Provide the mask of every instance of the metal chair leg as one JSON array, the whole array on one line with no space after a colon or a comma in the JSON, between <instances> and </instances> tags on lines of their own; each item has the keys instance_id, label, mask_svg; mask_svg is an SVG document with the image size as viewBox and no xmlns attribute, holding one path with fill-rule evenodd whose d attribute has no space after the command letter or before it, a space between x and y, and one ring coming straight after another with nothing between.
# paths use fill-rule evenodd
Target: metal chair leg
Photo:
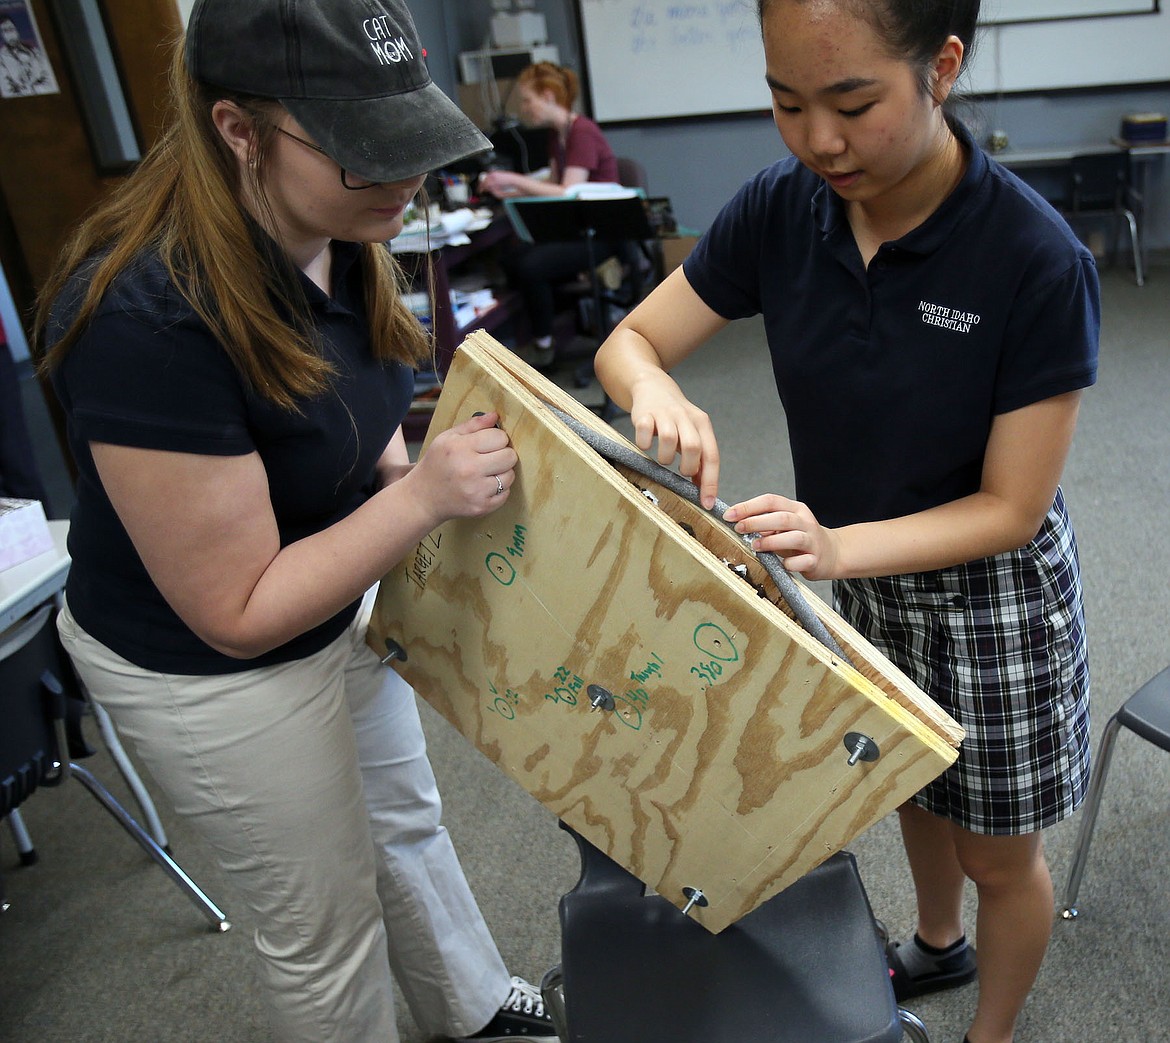
<instances>
[{"instance_id":1,"label":"metal chair leg","mask_svg":"<svg viewBox=\"0 0 1170 1043\"><path fill-rule=\"evenodd\" d=\"M102 706L87 694L87 702L92 709L104 742L109 752L140 807L148 829L158 846L169 851L169 840L150 795L124 749L111 718Z\"/></svg>"},{"instance_id":2,"label":"metal chair leg","mask_svg":"<svg viewBox=\"0 0 1170 1043\"><path fill-rule=\"evenodd\" d=\"M567 1019L563 990L563 981L562 966L558 964L545 973L541 982L540 989L545 1008L548 1012L559 1040L563 1043L569 1043Z\"/></svg>"},{"instance_id":3,"label":"metal chair leg","mask_svg":"<svg viewBox=\"0 0 1170 1043\"><path fill-rule=\"evenodd\" d=\"M35 864L38 860L38 856L22 818L18 810L13 810L6 816L13 839L18 852L20 864L25 867ZM0 874L0 913L6 912L12 905L7 899L2 873Z\"/></svg>"},{"instance_id":4,"label":"metal chair leg","mask_svg":"<svg viewBox=\"0 0 1170 1043\"><path fill-rule=\"evenodd\" d=\"M8 813L7 819L12 836L19 855L20 864L25 867L34 864L38 861L38 856L18 808Z\"/></svg>"},{"instance_id":5,"label":"metal chair leg","mask_svg":"<svg viewBox=\"0 0 1170 1043\"><path fill-rule=\"evenodd\" d=\"M121 806L103 785L86 769L70 762L69 770L151 857L171 878L215 929L220 932L226 932L231 926L225 915L162 848Z\"/></svg>"},{"instance_id":6,"label":"metal chair leg","mask_svg":"<svg viewBox=\"0 0 1170 1043\"><path fill-rule=\"evenodd\" d=\"M1076 901L1088 854L1093 832L1116 739L1122 724L1116 714L1107 722L1097 755L1097 761L1083 810L1080 828L1074 851L1074 856L1066 889L1062 917L1067 920L1074 920L1078 914Z\"/></svg>"},{"instance_id":7,"label":"metal chair leg","mask_svg":"<svg viewBox=\"0 0 1170 1043\"><path fill-rule=\"evenodd\" d=\"M1136 216L1132 210L1126 209L1123 215L1129 227L1130 237L1134 264L1136 284L1140 287L1144 286L1144 271L1140 238L1140 232Z\"/></svg>"},{"instance_id":8,"label":"metal chair leg","mask_svg":"<svg viewBox=\"0 0 1170 1043\"><path fill-rule=\"evenodd\" d=\"M914 1043L930 1043L930 1037L923 1022L913 1013L903 1008L899 1007L897 1012L899 1020L902 1024L904 1036L908 1037Z\"/></svg>"}]
</instances>

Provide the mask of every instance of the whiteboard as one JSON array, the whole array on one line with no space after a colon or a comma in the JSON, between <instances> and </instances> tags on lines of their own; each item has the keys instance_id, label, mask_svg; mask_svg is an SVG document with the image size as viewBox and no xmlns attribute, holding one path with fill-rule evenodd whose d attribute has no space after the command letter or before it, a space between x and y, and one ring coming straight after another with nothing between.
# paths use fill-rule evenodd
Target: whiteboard
<instances>
[{"instance_id":1,"label":"whiteboard","mask_svg":"<svg viewBox=\"0 0 1170 1043\"><path fill-rule=\"evenodd\" d=\"M981 12L981 23L987 24L1094 17L1116 14L1128 14L1151 13L1158 9L1158 0L1004 0L1003 0L984 0Z\"/></svg>"},{"instance_id":2,"label":"whiteboard","mask_svg":"<svg viewBox=\"0 0 1170 1043\"><path fill-rule=\"evenodd\" d=\"M577 0L592 117L603 123L769 110L772 101L764 79L764 60L755 0ZM1170 12L1153 13L1153 0L987 0L987 16L998 17L996 11L1025 9L1065 20L992 25L984 29L963 88L971 93L991 93L1170 81ZM1113 17L1076 17L1088 10L1112 13ZM1120 15L1122 3L1130 10L1140 6L1147 14Z\"/></svg>"},{"instance_id":3,"label":"whiteboard","mask_svg":"<svg viewBox=\"0 0 1170 1043\"><path fill-rule=\"evenodd\" d=\"M594 119L612 121L770 109L770 95L764 79L764 56L754 0L713 0L709 2L686 2L682 0L580 0L582 39Z\"/></svg>"}]
</instances>

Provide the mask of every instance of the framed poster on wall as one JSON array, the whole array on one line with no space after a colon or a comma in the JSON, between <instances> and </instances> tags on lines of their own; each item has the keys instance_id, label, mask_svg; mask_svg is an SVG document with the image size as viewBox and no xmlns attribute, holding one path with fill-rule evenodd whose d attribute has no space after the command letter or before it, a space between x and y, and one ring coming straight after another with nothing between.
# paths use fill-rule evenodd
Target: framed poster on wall
<instances>
[{"instance_id":1,"label":"framed poster on wall","mask_svg":"<svg viewBox=\"0 0 1170 1043\"><path fill-rule=\"evenodd\" d=\"M34 13L28 0L0 0L0 98L16 98L59 93L59 88L55 75L46 53Z\"/></svg>"}]
</instances>

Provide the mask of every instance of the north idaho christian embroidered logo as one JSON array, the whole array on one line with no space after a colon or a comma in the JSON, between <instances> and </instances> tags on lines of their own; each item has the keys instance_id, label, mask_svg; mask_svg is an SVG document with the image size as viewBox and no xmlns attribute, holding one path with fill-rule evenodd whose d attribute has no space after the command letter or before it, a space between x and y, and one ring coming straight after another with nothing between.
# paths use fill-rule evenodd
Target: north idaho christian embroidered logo
<instances>
[{"instance_id":1,"label":"north idaho christian embroidered logo","mask_svg":"<svg viewBox=\"0 0 1170 1043\"><path fill-rule=\"evenodd\" d=\"M414 59L414 55L405 37L392 26L388 14L363 20L363 30L380 64L387 65Z\"/></svg>"},{"instance_id":2,"label":"north idaho christian embroidered logo","mask_svg":"<svg viewBox=\"0 0 1170 1043\"><path fill-rule=\"evenodd\" d=\"M920 301L918 310L924 323L963 333L970 333L973 327L979 324L981 320L980 315L927 302Z\"/></svg>"}]
</instances>

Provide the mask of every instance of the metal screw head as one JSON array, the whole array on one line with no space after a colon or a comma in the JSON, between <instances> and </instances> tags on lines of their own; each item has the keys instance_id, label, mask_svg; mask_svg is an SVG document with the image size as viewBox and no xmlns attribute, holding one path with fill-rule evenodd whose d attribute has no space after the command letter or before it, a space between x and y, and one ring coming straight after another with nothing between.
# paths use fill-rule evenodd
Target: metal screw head
<instances>
[{"instance_id":1,"label":"metal screw head","mask_svg":"<svg viewBox=\"0 0 1170 1043\"><path fill-rule=\"evenodd\" d=\"M843 745L851 752L848 761L849 766L855 765L859 760L870 762L877 760L881 754L877 743L870 737L858 732L851 731L844 736Z\"/></svg>"},{"instance_id":2,"label":"metal screw head","mask_svg":"<svg viewBox=\"0 0 1170 1043\"><path fill-rule=\"evenodd\" d=\"M594 712L599 709L611 712L615 709L616 703L612 693L603 687L595 684L587 685L587 694Z\"/></svg>"},{"instance_id":3,"label":"metal screw head","mask_svg":"<svg viewBox=\"0 0 1170 1043\"><path fill-rule=\"evenodd\" d=\"M397 642L390 638L386 638L384 643L387 649L387 655L381 659L381 664L386 665L396 659L402 662L407 662L407 655L405 649Z\"/></svg>"},{"instance_id":4,"label":"metal screw head","mask_svg":"<svg viewBox=\"0 0 1170 1043\"><path fill-rule=\"evenodd\" d=\"M686 886L682 888L682 893L687 897L688 901L682 909L683 915L687 915L692 907L696 905L702 908L708 906L709 902L701 889Z\"/></svg>"}]
</instances>

